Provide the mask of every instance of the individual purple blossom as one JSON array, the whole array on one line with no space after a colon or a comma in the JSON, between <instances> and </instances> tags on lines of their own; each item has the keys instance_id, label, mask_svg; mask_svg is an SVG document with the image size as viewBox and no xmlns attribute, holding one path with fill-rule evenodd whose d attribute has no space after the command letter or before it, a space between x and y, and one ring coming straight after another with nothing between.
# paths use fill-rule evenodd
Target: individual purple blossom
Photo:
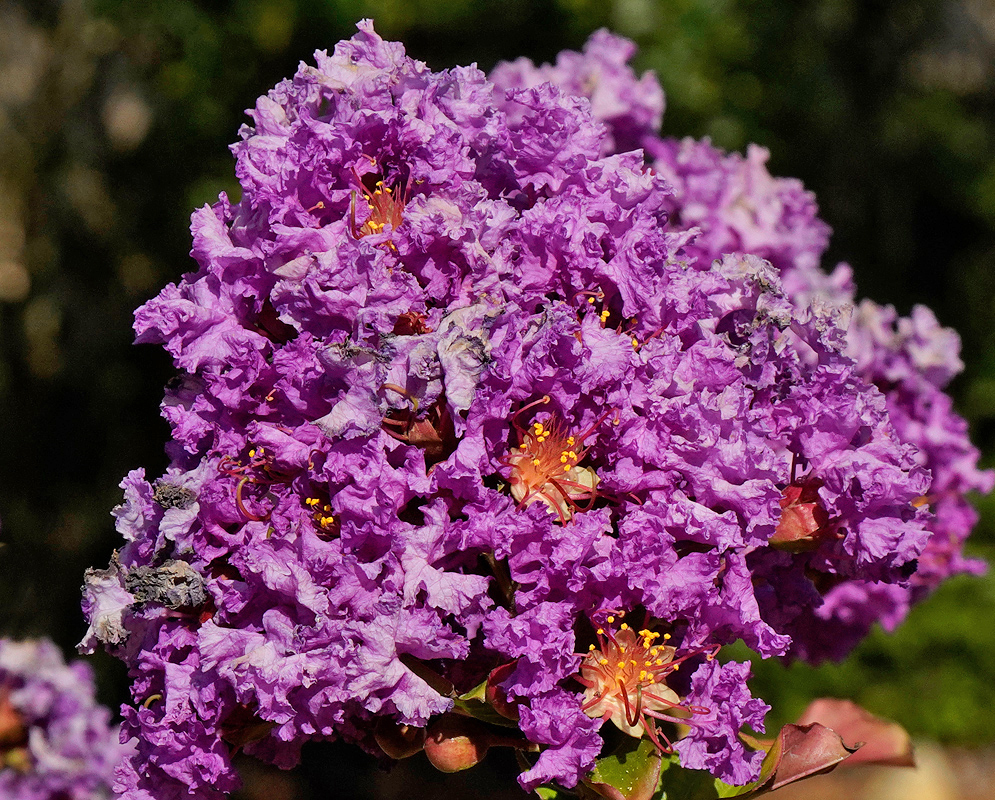
<instances>
[{"instance_id":1,"label":"individual purple blossom","mask_svg":"<svg viewBox=\"0 0 995 800\"><path fill-rule=\"evenodd\" d=\"M930 527L931 537L906 588L861 581L823 591L824 605L803 614L794 630L793 655L815 661L827 657L842 658L878 621L891 631L911 607L952 574L983 570L983 563L963 558L963 545L977 518L965 495L972 491L990 492L994 476L977 471L977 450L970 444L966 423L953 411L951 400L942 389L964 367L958 358L959 342L954 332L940 327L929 310L919 305L907 319L865 300L856 309L847 330L847 353L856 363L859 376L882 390L890 417L900 438L918 448L917 461L932 473L931 487L925 494L936 517ZM770 177L763 168L759 149L751 148L745 161L735 154L726 156L705 143L646 139L647 151L657 169L686 194L670 218L703 229L696 241L715 254L728 247L759 254L781 269L786 289L796 305L847 303L855 294L848 267L841 265L829 276L817 267L828 229L817 220L813 199L795 182ZM695 166L694 152L713 162L711 167Z\"/></svg>"},{"instance_id":2,"label":"individual purple blossom","mask_svg":"<svg viewBox=\"0 0 995 800\"><path fill-rule=\"evenodd\" d=\"M653 72L638 77L627 62L636 53L634 43L603 30L593 33L581 53L565 51L559 55L556 64L537 67L525 58L497 64L489 77L507 92L548 82L569 93L590 99L593 115L609 126L609 143L615 142L613 153L642 147L648 167L667 181L671 190L665 202L668 230L697 230L685 249L687 256L707 263L731 253L748 253L760 256L785 273L786 289L793 297L797 292L789 272L800 269L811 282L819 271L819 261L828 244L830 229L817 215L816 199L798 180L772 177L767 168L768 150L751 144L745 156L725 153L705 140L660 138L664 94ZM849 273L845 268L832 276L833 286L844 291L849 285Z\"/></svg>"},{"instance_id":3,"label":"individual purple blossom","mask_svg":"<svg viewBox=\"0 0 995 800\"><path fill-rule=\"evenodd\" d=\"M708 770L714 774L723 774L730 783L743 784L755 779L764 756L762 751L748 751L739 737L731 734L745 726L763 733L765 713L770 709L763 701L751 697L746 682L750 675L750 665L731 662L724 664L706 660L692 676L689 697L693 702L709 704L708 712L694 716L688 736L674 744L683 765L688 768ZM730 714L734 719L721 719Z\"/></svg>"},{"instance_id":4,"label":"individual purple blossom","mask_svg":"<svg viewBox=\"0 0 995 800\"><path fill-rule=\"evenodd\" d=\"M102 800L110 797L115 767L133 751L133 744L120 744L119 727L111 724L109 711L96 702L93 674L89 666L81 661L66 664L59 650L49 640L16 641L3 638L0 642L0 795L11 800Z\"/></svg>"},{"instance_id":5,"label":"individual purple blossom","mask_svg":"<svg viewBox=\"0 0 995 800\"><path fill-rule=\"evenodd\" d=\"M857 580L829 588L808 624L809 635L796 638L798 654L810 660L842 657L862 638L876 621L890 632L903 620L911 606L925 598L950 576L961 573L980 574L986 569L985 562L963 556L964 543L977 521L977 513L966 497L973 492L988 493L995 482L995 474L977 469L979 453L970 442L967 422L954 411L951 398L942 390L963 367L959 357L960 342L954 330L940 327L933 313L924 306L915 306L910 317L899 317L894 309L863 300L857 307L848 331L848 354L854 359L861 374L883 390L889 414L901 438L917 444L916 460L931 472L932 482L919 502L933 511L929 539L906 586L897 586Z\"/></svg>"},{"instance_id":6,"label":"individual purple blossom","mask_svg":"<svg viewBox=\"0 0 995 800\"><path fill-rule=\"evenodd\" d=\"M648 164L674 187L667 226L673 229L699 229L692 246L698 258L711 261L733 252L754 254L767 260L782 272L786 293L795 298L803 288L794 283L796 273L801 273L812 286L804 286L809 291L818 287L835 299L844 297L850 286L850 274L845 265L831 276L824 276L819 269L820 259L828 246L830 229L819 217L814 195L805 190L800 180L774 177L767 170L768 150L756 145L749 145L745 157L737 153L728 154L710 144L707 139L700 141L689 138L676 140L647 135L642 141Z\"/></svg>"}]
</instances>

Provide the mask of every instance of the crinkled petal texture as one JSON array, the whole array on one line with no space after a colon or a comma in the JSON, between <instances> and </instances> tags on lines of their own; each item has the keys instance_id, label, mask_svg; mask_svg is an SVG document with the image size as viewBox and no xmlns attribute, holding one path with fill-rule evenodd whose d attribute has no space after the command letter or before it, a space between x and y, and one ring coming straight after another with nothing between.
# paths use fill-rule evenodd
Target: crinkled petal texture
<instances>
[{"instance_id":1,"label":"crinkled petal texture","mask_svg":"<svg viewBox=\"0 0 995 800\"><path fill-rule=\"evenodd\" d=\"M551 83L576 96L588 98L594 117L610 126L603 144L603 152L625 152L642 146L642 137L659 129L664 109L664 94L654 74L646 73L638 79L627 63L635 53L635 44L602 28L592 34L581 53L566 50L559 54L555 65L537 66L526 58L498 64L489 76L497 87L506 90L530 88L546 83ZM510 111L512 124L519 124L513 107Z\"/></svg>"},{"instance_id":2,"label":"crinkled petal texture","mask_svg":"<svg viewBox=\"0 0 995 800\"><path fill-rule=\"evenodd\" d=\"M825 233L807 193L764 176L763 153L753 153L707 189L730 208L694 219L681 211L698 183L647 168L641 152L606 155L653 132L663 107L652 76L637 80L625 65L630 45L605 33L553 68L507 67L495 86L473 67L434 73L363 23L357 34L259 99L234 151L243 196L195 211L192 226L196 269L136 312L137 340L164 345L180 371L162 405L172 431L169 469L155 481L136 469L122 483L125 501L113 514L124 543L107 568L87 571L84 608L91 624L81 648L108 647L128 664L134 684L124 730L140 743L116 783L124 798L220 798L238 784L230 759L238 749L288 768L309 739L343 738L375 751L374 730L382 721L425 727L500 666L500 691L519 709L520 731L539 748L520 782L577 785L593 768L612 720L594 709L628 709L620 735L649 735L663 748L687 722L691 733L675 744L685 763L738 783L755 776L758 757L738 744L739 726L760 727L765 706L745 688L745 667L712 661L718 647L741 638L765 657L802 652L812 617L854 601L832 596L833 587L871 585L893 598L906 591L930 539L929 467L895 427L888 400L847 352L846 315L833 303L799 304L790 279L824 247ZM669 642L646 674L604 684L613 696L590 698L580 663L611 636L623 618L640 628L640 653ZM754 183L770 196L751 218L735 209ZM703 175L725 161L708 148L689 159ZM964 432L941 424L949 446ZM763 246L768 224L781 238Z\"/></svg>"},{"instance_id":3,"label":"crinkled petal texture","mask_svg":"<svg viewBox=\"0 0 995 800\"><path fill-rule=\"evenodd\" d=\"M54 644L47 640L16 641L0 638L0 755L6 768L0 770L0 796L14 800L49 800L54 797L72 800L103 800L111 796L115 769L133 753L133 745L120 743L121 735L118 726L110 724L110 712L95 701L96 687L91 669L82 660L67 664Z\"/></svg>"}]
</instances>

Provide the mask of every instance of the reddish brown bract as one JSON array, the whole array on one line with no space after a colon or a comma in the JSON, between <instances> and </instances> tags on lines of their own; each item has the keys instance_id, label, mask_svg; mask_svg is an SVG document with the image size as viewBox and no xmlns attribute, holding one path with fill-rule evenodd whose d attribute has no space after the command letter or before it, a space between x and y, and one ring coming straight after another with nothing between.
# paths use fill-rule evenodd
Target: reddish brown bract
<instances>
[{"instance_id":1,"label":"reddish brown bract","mask_svg":"<svg viewBox=\"0 0 995 800\"><path fill-rule=\"evenodd\" d=\"M821 503L818 492L821 482L817 480L792 483L785 488L779 501L782 512L776 530L768 542L775 548L792 552L802 552L816 549L822 541L837 534L836 527Z\"/></svg>"}]
</instances>

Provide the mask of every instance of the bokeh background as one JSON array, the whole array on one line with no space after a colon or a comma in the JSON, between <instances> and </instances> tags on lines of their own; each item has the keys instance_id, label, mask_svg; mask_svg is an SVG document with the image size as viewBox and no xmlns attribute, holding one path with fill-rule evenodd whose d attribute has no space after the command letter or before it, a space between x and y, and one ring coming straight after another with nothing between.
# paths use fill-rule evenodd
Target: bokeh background
<instances>
[{"instance_id":1,"label":"bokeh background","mask_svg":"<svg viewBox=\"0 0 995 800\"><path fill-rule=\"evenodd\" d=\"M245 120L242 110L314 52L351 35L358 18L373 17L382 36L404 40L410 53L436 69L474 62L483 68L520 55L548 62L563 48L579 49L592 31L605 25L639 43L638 69L655 69L667 94L664 134L706 136L729 150L757 141L770 149L773 174L800 177L818 196L823 216L835 230L827 263L851 262L862 294L906 312L923 302L962 334L966 369L952 389L989 466L995 464L995 3L991 0L412 0L155 0L0 0L0 542L0 635L51 635L69 654L84 631L77 592L85 566L104 566L117 540L108 511L121 500L117 482L134 466L161 473L167 428L157 415L162 386L173 372L164 351L131 345L131 311L189 268L189 211L237 188L227 147ZM754 690L775 706L770 723L790 721L814 695L846 696L905 725L942 762L963 775L995 764L995 577L951 580L893 636L877 632L844 664L815 667L757 664ZM415 766L388 774L356 750L318 744L305 752L305 767L287 776L247 764L245 798L412 797L415 783L433 795L517 797L510 761L498 757L477 774L444 780ZM125 675L111 658L95 656L102 700L116 707L126 696ZM978 499L983 516L970 549L975 556L995 557L995 499Z\"/></svg>"}]
</instances>

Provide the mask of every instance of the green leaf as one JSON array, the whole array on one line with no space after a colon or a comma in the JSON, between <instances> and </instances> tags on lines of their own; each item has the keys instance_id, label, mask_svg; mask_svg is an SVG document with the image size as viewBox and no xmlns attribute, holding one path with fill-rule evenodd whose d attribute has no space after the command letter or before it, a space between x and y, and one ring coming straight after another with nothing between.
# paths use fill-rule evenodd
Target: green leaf
<instances>
[{"instance_id":1,"label":"green leaf","mask_svg":"<svg viewBox=\"0 0 995 800\"><path fill-rule=\"evenodd\" d=\"M485 703L487 684L487 680L484 680L474 688L458 697L457 700L462 701L477 701L481 703Z\"/></svg>"},{"instance_id":2,"label":"green leaf","mask_svg":"<svg viewBox=\"0 0 995 800\"><path fill-rule=\"evenodd\" d=\"M711 800L723 796L719 794L717 786L719 783L708 771L687 769L680 766L675 755L665 765L661 780L661 791L657 796L658 800Z\"/></svg>"},{"instance_id":3,"label":"green leaf","mask_svg":"<svg viewBox=\"0 0 995 800\"><path fill-rule=\"evenodd\" d=\"M586 783L592 789L609 800L653 800L657 793L661 772L662 756L658 749L647 739L627 741L612 754L597 760L595 768Z\"/></svg>"},{"instance_id":4,"label":"green leaf","mask_svg":"<svg viewBox=\"0 0 995 800\"><path fill-rule=\"evenodd\" d=\"M594 771L586 783L590 788L608 800L713 800L751 795L761 786L769 781L780 759L778 752L766 759L759 780L743 786L734 786L715 779L708 771L682 768L676 754L664 756L647 739L637 742L627 743L610 756L598 760Z\"/></svg>"}]
</instances>

